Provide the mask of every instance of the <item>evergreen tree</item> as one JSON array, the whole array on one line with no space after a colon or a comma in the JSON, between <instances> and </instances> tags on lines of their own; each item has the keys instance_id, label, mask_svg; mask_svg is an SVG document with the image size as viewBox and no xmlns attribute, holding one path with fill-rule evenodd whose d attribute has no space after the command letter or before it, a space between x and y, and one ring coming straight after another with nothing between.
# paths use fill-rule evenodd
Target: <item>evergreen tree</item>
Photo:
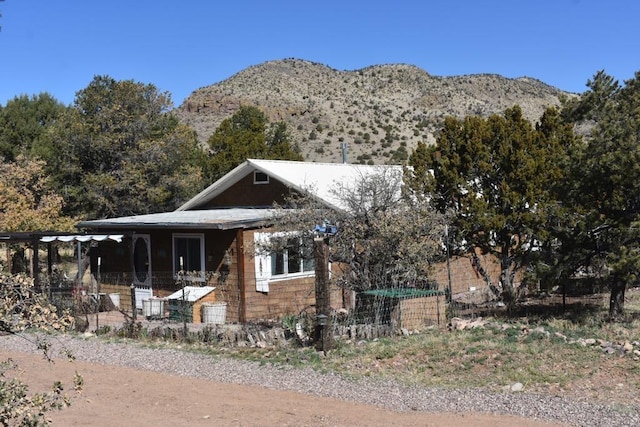
<instances>
[{"instance_id":1,"label":"evergreen tree","mask_svg":"<svg viewBox=\"0 0 640 427\"><path fill-rule=\"evenodd\" d=\"M13 162L20 153L30 157L38 154L38 147L47 128L65 111L66 107L57 101L50 95L45 92L36 96L29 97L25 95L20 96L8 101L4 108L0 107L0 158Z\"/></svg>"},{"instance_id":2,"label":"evergreen tree","mask_svg":"<svg viewBox=\"0 0 640 427\"><path fill-rule=\"evenodd\" d=\"M263 159L294 160L301 161L302 157L291 144L290 137L284 122L275 123L269 126L268 120L264 113L258 108L253 106L243 106L232 116L223 121L209 139L208 143L211 150L211 154L208 164L206 178L211 181L215 181L249 158Z\"/></svg>"},{"instance_id":3,"label":"evergreen tree","mask_svg":"<svg viewBox=\"0 0 640 427\"><path fill-rule=\"evenodd\" d=\"M66 213L85 218L98 218L149 213L173 210L201 188L201 175L198 163L202 154L193 131L180 123L170 111L172 104L169 94L159 92L155 86L131 81L117 81L108 76L96 76L88 87L78 92L73 107L57 121L48 134L47 144L41 144L40 151L47 162L48 168L65 199Z\"/></svg>"},{"instance_id":4,"label":"evergreen tree","mask_svg":"<svg viewBox=\"0 0 640 427\"><path fill-rule=\"evenodd\" d=\"M422 146L423 155L414 151L411 161L416 171L410 179L418 192L428 187L421 185L426 174L425 167L418 159L432 160L433 173L432 202L438 211L451 217L450 235L457 251L469 255L494 292L509 304L513 304L517 297L514 280L516 273L529 264L533 251L537 250L541 242L548 241L548 226L557 209L554 189L557 182L563 179L566 148L574 143L573 133L558 128L557 111L548 110L536 128L523 117L519 106L505 110L504 115L494 115L488 118L468 117L463 119L447 118L437 141L434 155L427 156ZM476 250L495 256L500 261L501 271L498 283L494 283L482 266Z\"/></svg>"},{"instance_id":5,"label":"evergreen tree","mask_svg":"<svg viewBox=\"0 0 640 427\"><path fill-rule=\"evenodd\" d=\"M614 317L623 313L625 289L628 285L637 282L640 265L640 231L638 227L640 219L640 84L638 72L623 86L603 72L598 72L588 84L589 90L576 102L568 104L565 108L565 115L579 126L591 122L591 131L588 136L585 150L576 162L575 186L571 195L572 203L583 213L576 227L580 241L573 245L575 257L581 260L581 268L598 273L607 279L611 288L610 313Z\"/></svg>"}]
</instances>

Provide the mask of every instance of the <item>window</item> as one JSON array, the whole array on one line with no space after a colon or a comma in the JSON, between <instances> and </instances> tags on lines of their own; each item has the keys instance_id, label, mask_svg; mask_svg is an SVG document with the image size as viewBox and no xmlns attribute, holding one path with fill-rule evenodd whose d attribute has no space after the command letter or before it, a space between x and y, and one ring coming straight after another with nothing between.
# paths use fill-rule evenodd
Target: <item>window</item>
<instances>
[{"instance_id":1,"label":"window","mask_svg":"<svg viewBox=\"0 0 640 427\"><path fill-rule=\"evenodd\" d=\"M254 184L268 184L269 182L269 177L270 176L265 173L258 171L254 171Z\"/></svg>"},{"instance_id":2,"label":"window","mask_svg":"<svg viewBox=\"0 0 640 427\"><path fill-rule=\"evenodd\" d=\"M255 259L256 263L256 290L260 292L269 292L269 286L268 285L270 280L277 280L311 275L315 274L315 262L313 254L313 242L296 236L285 236L273 233L255 233L256 251ZM281 239L282 248L274 251L270 251L263 249L269 247L271 241L276 238Z\"/></svg>"},{"instance_id":3,"label":"window","mask_svg":"<svg viewBox=\"0 0 640 427\"><path fill-rule=\"evenodd\" d=\"M271 252L270 256L271 262L271 277L281 275L290 275L312 271L315 271L315 262L313 254L312 242L303 242L301 238L294 237L287 239L285 247L283 250Z\"/></svg>"},{"instance_id":4,"label":"window","mask_svg":"<svg viewBox=\"0 0 640 427\"><path fill-rule=\"evenodd\" d=\"M205 264L204 253L204 234L173 234L173 264L174 276L181 270L190 273L197 272L198 274L194 277L193 273L187 276L188 280L204 281Z\"/></svg>"}]
</instances>

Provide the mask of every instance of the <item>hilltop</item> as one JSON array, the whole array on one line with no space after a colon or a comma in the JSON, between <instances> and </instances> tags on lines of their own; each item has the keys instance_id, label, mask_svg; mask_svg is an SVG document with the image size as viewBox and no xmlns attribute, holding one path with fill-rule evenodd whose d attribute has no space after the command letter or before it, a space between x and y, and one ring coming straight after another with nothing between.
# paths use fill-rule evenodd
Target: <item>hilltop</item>
<instances>
[{"instance_id":1,"label":"hilltop","mask_svg":"<svg viewBox=\"0 0 640 427\"><path fill-rule=\"evenodd\" d=\"M526 77L512 79L493 74L482 74L446 77L433 76L417 66L402 64L376 65L353 71L340 71L318 63L296 59L286 59L267 62L250 67L221 82L195 90L175 111L181 120L195 129L201 142L205 143L222 120L230 116L242 105L255 105L261 108L272 122L285 120L306 161L341 162L341 142L348 143L349 161L378 164L403 161L420 140L433 144L437 132L446 116L488 115L501 112L510 107L519 104L528 120L536 121L547 106L560 104L561 97L572 95L532 78Z\"/></svg>"}]
</instances>

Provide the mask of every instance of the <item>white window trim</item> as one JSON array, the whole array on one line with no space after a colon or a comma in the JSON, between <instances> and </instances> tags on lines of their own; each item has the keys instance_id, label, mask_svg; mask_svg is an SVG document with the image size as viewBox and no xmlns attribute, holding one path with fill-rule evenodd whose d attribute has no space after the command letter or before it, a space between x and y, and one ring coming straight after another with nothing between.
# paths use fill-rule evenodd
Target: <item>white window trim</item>
<instances>
[{"instance_id":1,"label":"white window trim","mask_svg":"<svg viewBox=\"0 0 640 427\"><path fill-rule=\"evenodd\" d=\"M257 185L269 184L270 180L270 176L267 174L263 172L255 170L253 173L253 183ZM264 175L266 178L266 180L258 180L257 178L258 174Z\"/></svg>"},{"instance_id":2,"label":"white window trim","mask_svg":"<svg viewBox=\"0 0 640 427\"><path fill-rule=\"evenodd\" d=\"M267 251L259 247L265 245L271 238L278 237L283 237L296 234L297 233L273 232L254 232L255 256L256 291L261 292L269 292L269 283L288 280L305 277L311 277L315 276L315 270L297 272L274 275L271 270L271 261L272 251ZM288 262L287 258L288 254L285 252L284 262L286 266Z\"/></svg>"},{"instance_id":3,"label":"white window trim","mask_svg":"<svg viewBox=\"0 0 640 427\"><path fill-rule=\"evenodd\" d=\"M205 242L204 233L172 233L172 266L174 278L178 279L178 271L176 271L176 265L180 265L176 261L176 239L183 238L193 239L198 238L200 242L200 263L201 269L199 272L199 276L196 277L187 275L184 280L199 282L205 282L205 270L206 266L205 261Z\"/></svg>"}]
</instances>

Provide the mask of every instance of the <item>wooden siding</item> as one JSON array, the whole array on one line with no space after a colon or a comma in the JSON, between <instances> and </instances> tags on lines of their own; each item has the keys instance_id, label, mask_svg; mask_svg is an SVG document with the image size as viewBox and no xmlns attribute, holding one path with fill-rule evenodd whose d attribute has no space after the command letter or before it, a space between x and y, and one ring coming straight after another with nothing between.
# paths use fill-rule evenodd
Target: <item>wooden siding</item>
<instances>
[{"instance_id":1,"label":"wooden siding","mask_svg":"<svg viewBox=\"0 0 640 427\"><path fill-rule=\"evenodd\" d=\"M225 191L206 204L198 207L198 209L207 209L225 207L235 207L272 206L275 202L281 204L285 201L283 195L289 194L289 188L277 180L270 178L270 183L254 184L253 179L253 173L250 173Z\"/></svg>"}]
</instances>

